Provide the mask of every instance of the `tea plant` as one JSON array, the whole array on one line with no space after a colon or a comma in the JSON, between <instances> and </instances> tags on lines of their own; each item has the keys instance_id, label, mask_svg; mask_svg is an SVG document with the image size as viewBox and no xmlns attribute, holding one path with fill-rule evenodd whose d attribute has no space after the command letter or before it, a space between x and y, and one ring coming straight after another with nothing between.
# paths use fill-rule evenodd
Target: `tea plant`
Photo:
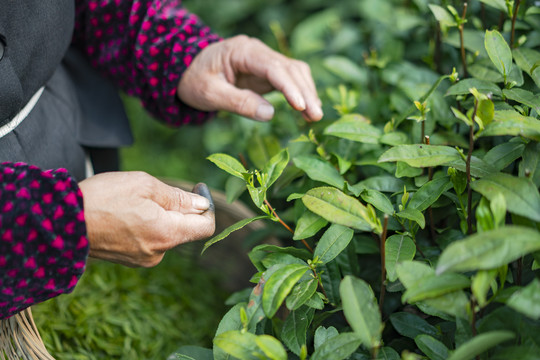
<instances>
[{"instance_id":1,"label":"tea plant","mask_svg":"<svg viewBox=\"0 0 540 360\"><path fill-rule=\"evenodd\" d=\"M265 156L247 148L248 159L216 152L208 159L233 177L228 186L231 199L245 191L261 215L237 223L207 242L205 249L253 220L268 219L290 232L280 237L284 246L258 245L248 253L257 271L252 278L255 287L232 296L227 303L233 305L218 325L213 348L183 347L172 358L215 359L462 359L536 359L540 353L540 282L537 277L540 258L540 53L540 10L536 2L500 0L450 2L360 0L359 15L375 32L362 34L373 47L364 53L362 66L344 56L329 54L313 68L325 67L326 103L333 102L335 111L326 111L327 119L304 132L295 122L291 132L259 146ZM314 49L311 56L320 55L325 46ZM313 15L318 20L330 15L325 12ZM313 26L308 19L296 29ZM345 85L330 84L337 76ZM327 33L318 31L322 45Z\"/></svg>"}]
</instances>

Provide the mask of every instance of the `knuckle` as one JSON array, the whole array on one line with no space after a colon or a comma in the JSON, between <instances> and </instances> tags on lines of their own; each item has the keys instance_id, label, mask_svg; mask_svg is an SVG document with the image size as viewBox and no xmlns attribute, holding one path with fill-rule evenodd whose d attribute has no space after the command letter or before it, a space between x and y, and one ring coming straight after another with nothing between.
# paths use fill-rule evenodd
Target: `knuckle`
<instances>
[{"instance_id":1,"label":"knuckle","mask_svg":"<svg viewBox=\"0 0 540 360\"><path fill-rule=\"evenodd\" d=\"M246 42L252 40L254 40L248 36L244 34L240 34L233 37L233 40L237 42Z\"/></svg>"},{"instance_id":2,"label":"knuckle","mask_svg":"<svg viewBox=\"0 0 540 360\"><path fill-rule=\"evenodd\" d=\"M140 171L136 171L131 173L135 179L137 183L137 188L144 193L147 194L151 193L155 188L156 184L155 182L155 178L144 172Z\"/></svg>"},{"instance_id":3,"label":"knuckle","mask_svg":"<svg viewBox=\"0 0 540 360\"><path fill-rule=\"evenodd\" d=\"M177 193L177 197L178 205L181 207L190 207L192 204L191 198L187 193L182 190L179 189L175 192Z\"/></svg>"},{"instance_id":4,"label":"knuckle","mask_svg":"<svg viewBox=\"0 0 540 360\"><path fill-rule=\"evenodd\" d=\"M242 96L237 100L235 105L236 111L240 114L242 114L251 115L250 106L250 97L246 96Z\"/></svg>"},{"instance_id":5,"label":"knuckle","mask_svg":"<svg viewBox=\"0 0 540 360\"><path fill-rule=\"evenodd\" d=\"M302 61L296 60L297 66L303 71L307 73L311 73L311 71L310 67L306 62Z\"/></svg>"}]
</instances>

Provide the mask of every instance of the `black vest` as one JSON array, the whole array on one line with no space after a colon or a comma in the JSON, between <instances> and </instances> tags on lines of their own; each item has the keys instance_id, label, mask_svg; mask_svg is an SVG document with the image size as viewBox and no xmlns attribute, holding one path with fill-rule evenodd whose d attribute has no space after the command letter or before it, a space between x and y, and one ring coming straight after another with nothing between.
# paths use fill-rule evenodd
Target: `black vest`
<instances>
[{"instance_id":1,"label":"black vest","mask_svg":"<svg viewBox=\"0 0 540 360\"><path fill-rule=\"evenodd\" d=\"M23 108L37 91L44 87L43 93L27 118L11 132L0 139L0 161L20 161L39 166L44 169L65 167L80 181L85 176L85 147L115 147L130 144L132 140L129 125L116 90L113 86L90 69L84 57L68 49L72 38L75 12L73 0L0 0L0 127L10 122Z\"/></svg>"}]
</instances>

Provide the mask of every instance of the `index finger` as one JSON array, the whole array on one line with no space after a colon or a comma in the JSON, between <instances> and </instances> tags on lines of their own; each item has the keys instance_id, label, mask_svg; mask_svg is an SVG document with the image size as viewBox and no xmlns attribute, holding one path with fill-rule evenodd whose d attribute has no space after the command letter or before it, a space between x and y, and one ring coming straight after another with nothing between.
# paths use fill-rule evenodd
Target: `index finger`
<instances>
[{"instance_id":1,"label":"index finger","mask_svg":"<svg viewBox=\"0 0 540 360\"><path fill-rule=\"evenodd\" d=\"M276 89L282 92L291 106L297 110L305 112L311 120L320 120L323 114L320 105L320 101L317 94L315 84L313 80L307 64L287 57L271 49L259 40L242 37L238 41L238 50L234 52L232 57L235 68L241 72L254 75L260 78L265 79Z\"/></svg>"}]
</instances>

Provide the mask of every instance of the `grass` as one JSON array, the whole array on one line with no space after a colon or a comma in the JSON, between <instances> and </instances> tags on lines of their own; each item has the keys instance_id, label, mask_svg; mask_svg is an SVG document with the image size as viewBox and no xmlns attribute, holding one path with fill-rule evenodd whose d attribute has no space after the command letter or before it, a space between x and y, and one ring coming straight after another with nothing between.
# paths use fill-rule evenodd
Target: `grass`
<instances>
[{"instance_id":1,"label":"grass","mask_svg":"<svg viewBox=\"0 0 540 360\"><path fill-rule=\"evenodd\" d=\"M34 318L49 352L57 359L164 359L181 345L195 345L211 347L211 340L219 322L225 311L224 301L227 294L220 288L218 275L202 269L195 259L175 251L170 251L159 266L151 269L135 269L100 261L90 261L86 271L73 293L55 298L33 307Z\"/></svg>"}]
</instances>

